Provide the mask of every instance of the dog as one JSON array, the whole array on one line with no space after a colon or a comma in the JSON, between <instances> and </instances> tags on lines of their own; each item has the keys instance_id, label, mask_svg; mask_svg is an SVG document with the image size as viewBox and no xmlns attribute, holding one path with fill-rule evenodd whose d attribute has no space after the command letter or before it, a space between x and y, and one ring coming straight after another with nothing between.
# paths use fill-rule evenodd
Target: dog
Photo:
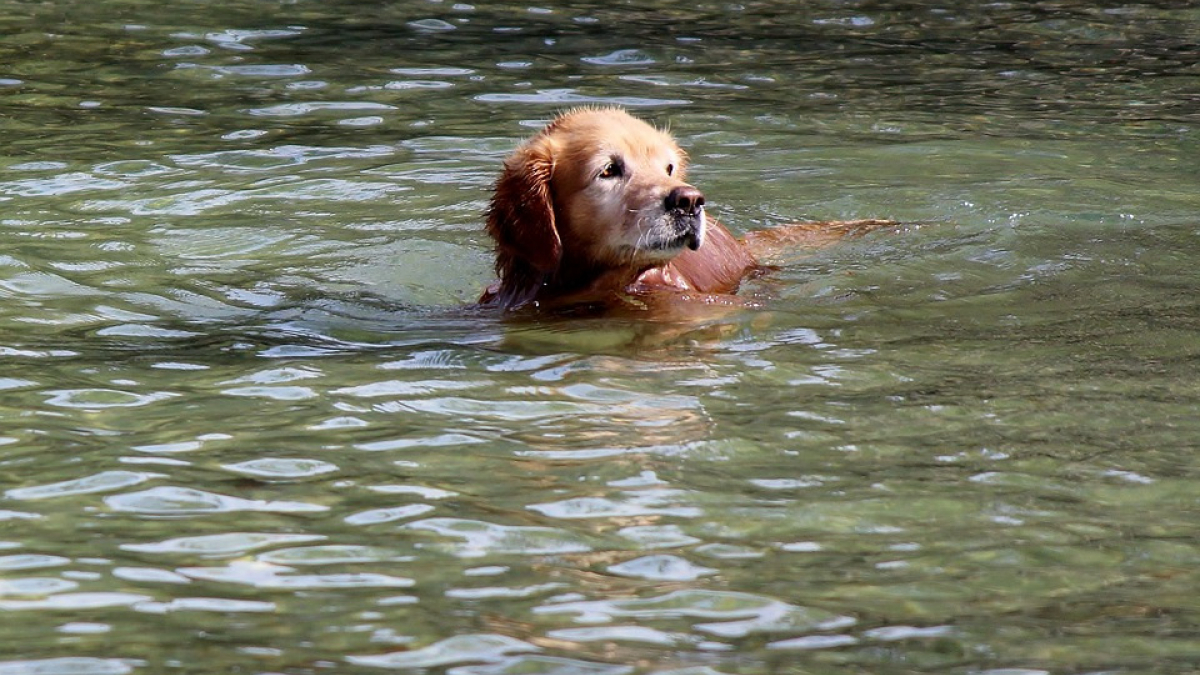
<instances>
[{"instance_id":1,"label":"dog","mask_svg":"<svg viewBox=\"0 0 1200 675\"><path fill-rule=\"evenodd\" d=\"M734 295L743 279L769 269L759 261L790 246L823 244L896 224L892 221L879 219L801 223L754 232L740 240L706 212L706 195L686 181L687 157L670 135L618 108L582 108L563 113L518 148L505 161L486 215L486 230L495 243L495 270L500 279L485 290L479 304L511 309L529 306L550 309L579 305L642 304L648 298L723 304Z\"/></svg>"}]
</instances>

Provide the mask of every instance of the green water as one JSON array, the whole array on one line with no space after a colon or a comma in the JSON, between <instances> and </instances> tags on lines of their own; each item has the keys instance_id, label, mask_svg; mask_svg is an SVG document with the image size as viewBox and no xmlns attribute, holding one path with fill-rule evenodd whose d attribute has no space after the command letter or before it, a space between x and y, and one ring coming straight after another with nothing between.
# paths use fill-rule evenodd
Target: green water
<instances>
[{"instance_id":1,"label":"green water","mask_svg":"<svg viewBox=\"0 0 1200 675\"><path fill-rule=\"evenodd\" d=\"M472 4L43 2L0 4L0 674L427 672L453 675L871 673L1200 673L1200 163L1200 11L1183 4L833 2ZM480 219L501 158L555 112L584 103L620 103L677 135L712 213L739 233L799 218L897 217L906 226L817 252L794 252L745 290L764 305L687 323L595 318L506 321L468 307L492 276Z\"/></svg>"}]
</instances>

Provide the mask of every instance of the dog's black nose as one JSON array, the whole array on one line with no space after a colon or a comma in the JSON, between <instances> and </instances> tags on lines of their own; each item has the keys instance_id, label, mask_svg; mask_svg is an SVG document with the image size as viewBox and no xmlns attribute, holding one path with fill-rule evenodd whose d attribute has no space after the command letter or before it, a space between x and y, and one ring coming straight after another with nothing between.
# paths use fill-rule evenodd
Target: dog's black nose
<instances>
[{"instance_id":1,"label":"dog's black nose","mask_svg":"<svg viewBox=\"0 0 1200 675\"><path fill-rule=\"evenodd\" d=\"M694 187L688 185L676 186L666 197L664 205L667 211L680 213L693 216L698 215L704 206L705 200L703 193Z\"/></svg>"}]
</instances>

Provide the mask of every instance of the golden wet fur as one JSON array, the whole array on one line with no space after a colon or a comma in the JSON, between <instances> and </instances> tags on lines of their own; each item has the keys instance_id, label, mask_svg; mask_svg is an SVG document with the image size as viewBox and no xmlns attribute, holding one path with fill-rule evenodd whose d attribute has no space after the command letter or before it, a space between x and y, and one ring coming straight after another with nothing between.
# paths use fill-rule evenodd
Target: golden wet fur
<instances>
[{"instance_id":1,"label":"golden wet fur","mask_svg":"<svg viewBox=\"0 0 1200 675\"><path fill-rule=\"evenodd\" d=\"M513 308L529 304L555 307L580 303L605 303L639 297L710 301L736 292L743 278L762 268L759 259L792 245L820 245L894 223L884 220L834 221L796 224L755 232L740 241L704 210L705 196L686 181L687 157L670 135L616 108L573 110L558 117L507 157L487 214L487 233L495 240L497 281L479 299L484 304Z\"/></svg>"}]
</instances>

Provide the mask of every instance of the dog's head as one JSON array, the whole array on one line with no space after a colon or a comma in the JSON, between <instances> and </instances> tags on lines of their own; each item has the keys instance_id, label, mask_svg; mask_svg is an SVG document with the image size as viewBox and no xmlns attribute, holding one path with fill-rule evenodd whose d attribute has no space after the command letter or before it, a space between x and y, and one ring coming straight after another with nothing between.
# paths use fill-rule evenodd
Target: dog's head
<instances>
[{"instance_id":1,"label":"dog's head","mask_svg":"<svg viewBox=\"0 0 1200 675\"><path fill-rule=\"evenodd\" d=\"M567 266L585 269L591 274L627 268L634 271L667 262L686 249L698 249L705 240L704 195L685 181L686 155L668 134L618 109L580 109L561 115L507 158L502 176L498 180L487 218L487 230L497 243L497 269L503 287L529 284L528 277L552 278L570 272Z\"/></svg>"}]
</instances>

